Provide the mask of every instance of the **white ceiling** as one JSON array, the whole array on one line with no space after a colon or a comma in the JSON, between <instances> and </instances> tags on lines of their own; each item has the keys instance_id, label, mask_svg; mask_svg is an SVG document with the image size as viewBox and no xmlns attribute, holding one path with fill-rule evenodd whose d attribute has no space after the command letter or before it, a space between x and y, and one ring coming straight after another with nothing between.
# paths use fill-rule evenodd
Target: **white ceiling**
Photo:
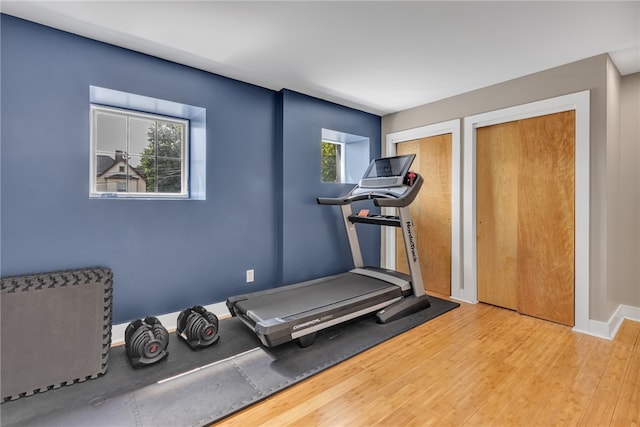
<instances>
[{"instance_id":1,"label":"white ceiling","mask_svg":"<svg viewBox=\"0 0 640 427\"><path fill-rule=\"evenodd\" d=\"M286 1L282 2L260 1L21 1L1 0L1 12L53 27L275 90L285 88L381 115L388 114L607 52L623 75L640 71L640 1L496 2L474 1L463 2L407 1Z\"/></svg>"}]
</instances>

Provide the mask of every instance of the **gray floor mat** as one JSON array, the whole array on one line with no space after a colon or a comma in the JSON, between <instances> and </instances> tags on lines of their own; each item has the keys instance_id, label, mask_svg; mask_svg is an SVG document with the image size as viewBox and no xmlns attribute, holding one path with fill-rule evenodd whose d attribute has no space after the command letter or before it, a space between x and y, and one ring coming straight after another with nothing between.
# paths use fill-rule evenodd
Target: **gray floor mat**
<instances>
[{"instance_id":1,"label":"gray floor mat","mask_svg":"<svg viewBox=\"0 0 640 427\"><path fill-rule=\"evenodd\" d=\"M105 373L109 363L109 347L111 340L111 308L113 275L111 270L106 268L93 268L8 277L0 279L0 322L1 352L0 388L2 400L11 400L95 378Z\"/></svg>"},{"instance_id":2,"label":"gray floor mat","mask_svg":"<svg viewBox=\"0 0 640 427\"><path fill-rule=\"evenodd\" d=\"M457 307L459 304L432 297L432 307L386 325L377 324L374 318L368 317L321 331L312 347L301 348L295 343L288 343L271 349L261 346L258 339L235 317L220 322L220 341L212 346L198 351L193 351L171 334L168 359L158 364L138 369L131 368L122 347L111 348L111 364L107 373L100 378L1 404L1 426L199 426L214 422L384 341Z\"/></svg>"}]
</instances>

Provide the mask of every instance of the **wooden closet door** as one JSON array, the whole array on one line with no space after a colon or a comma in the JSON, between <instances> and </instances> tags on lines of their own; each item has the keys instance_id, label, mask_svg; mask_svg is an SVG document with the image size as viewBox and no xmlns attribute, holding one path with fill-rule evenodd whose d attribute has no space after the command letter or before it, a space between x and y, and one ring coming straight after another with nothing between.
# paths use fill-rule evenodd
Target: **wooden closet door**
<instances>
[{"instance_id":1,"label":"wooden closet door","mask_svg":"<svg viewBox=\"0 0 640 427\"><path fill-rule=\"evenodd\" d=\"M452 151L452 134L445 134L397 144L397 155L416 153L416 158L411 169L424 177L424 183L416 199L410 207L417 236L417 244L425 290L447 295L451 294L451 173ZM408 272L408 267L400 230L396 230L396 264L398 271Z\"/></svg>"},{"instance_id":2,"label":"wooden closet door","mask_svg":"<svg viewBox=\"0 0 640 427\"><path fill-rule=\"evenodd\" d=\"M514 310L518 310L517 280L518 230L518 151L519 127L517 121L498 125L485 127L477 129L476 147L477 159L476 173L477 179L476 193L477 251L477 277L479 301Z\"/></svg>"},{"instance_id":3,"label":"wooden closet door","mask_svg":"<svg viewBox=\"0 0 640 427\"><path fill-rule=\"evenodd\" d=\"M523 313L568 325L574 326L575 288L574 269L574 196L575 116L574 111L569 111L520 121L521 133L518 192L518 290L519 310Z\"/></svg>"},{"instance_id":4,"label":"wooden closet door","mask_svg":"<svg viewBox=\"0 0 640 427\"><path fill-rule=\"evenodd\" d=\"M478 297L481 301L517 310L522 313L568 325L574 325L574 187L575 117L574 110L480 128L477 131L476 145L477 161L477 245Z\"/></svg>"}]
</instances>

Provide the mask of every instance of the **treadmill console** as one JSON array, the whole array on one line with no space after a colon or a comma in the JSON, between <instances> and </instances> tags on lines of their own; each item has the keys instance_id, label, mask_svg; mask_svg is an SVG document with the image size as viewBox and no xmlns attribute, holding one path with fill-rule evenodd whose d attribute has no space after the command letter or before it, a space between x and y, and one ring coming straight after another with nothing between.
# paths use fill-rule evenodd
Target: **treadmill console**
<instances>
[{"instance_id":1,"label":"treadmill console","mask_svg":"<svg viewBox=\"0 0 640 427\"><path fill-rule=\"evenodd\" d=\"M371 162L359 184L353 190L351 194L356 195L366 194L383 191L388 194L398 197L402 196L409 190L405 183L405 178L411 165L415 158L415 154L406 155L375 159Z\"/></svg>"},{"instance_id":2,"label":"treadmill console","mask_svg":"<svg viewBox=\"0 0 640 427\"><path fill-rule=\"evenodd\" d=\"M422 184L423 180L419 174L409 173L409 169L415 158L415 154L406 155L375 159L371 162L360 182L346 195L337 198L317 197L317 203L323 205L347 205L360 200L370 199L378 207L401 207L408 206L415 198Z\"/></svg>"},{"instance_id":3,"label":"treadmill console","mask_svg":"<svg viewBox=\"0 0 640 427\"><path fill-rule=\"evenodd\" d=\"M359 184L359 188L368 188L372 189L381 188L390 188L403 186L404 179L408 172L411 165L415 158L415 154L406 155L375 159L371 162Z\"/></svg>"}]
</instances>

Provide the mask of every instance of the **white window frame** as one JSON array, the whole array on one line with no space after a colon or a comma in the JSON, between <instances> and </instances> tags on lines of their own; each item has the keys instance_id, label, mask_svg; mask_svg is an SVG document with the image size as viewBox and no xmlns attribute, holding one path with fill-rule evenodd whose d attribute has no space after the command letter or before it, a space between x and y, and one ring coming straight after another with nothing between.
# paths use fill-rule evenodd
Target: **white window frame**
<instances>
[{"instance_id":1,"label":"white window frame","mask_svg":"<svg viewBox=\"0 0 640 427\"><path fill-rule=\"evenodd\" d=\"M158 114L146 113L121 108L92 104L90 106L90 139L91 143L90 168L90 198L114 198L137 199L189 199L189 188L190 177L189 179L190 163L189 157L190 149L190 124L188 120ZM129 144L129 131L128 118L135 118L159 121L178 124L183 127L183 142L181 148L181 192L177 193L120 191L114 192L103 192L97 190L97 132L95 132L96 116L100 113L105 113L125 117L127 118L127 137L125 155L128 150Z\"/></svg>"}]
</instances>

